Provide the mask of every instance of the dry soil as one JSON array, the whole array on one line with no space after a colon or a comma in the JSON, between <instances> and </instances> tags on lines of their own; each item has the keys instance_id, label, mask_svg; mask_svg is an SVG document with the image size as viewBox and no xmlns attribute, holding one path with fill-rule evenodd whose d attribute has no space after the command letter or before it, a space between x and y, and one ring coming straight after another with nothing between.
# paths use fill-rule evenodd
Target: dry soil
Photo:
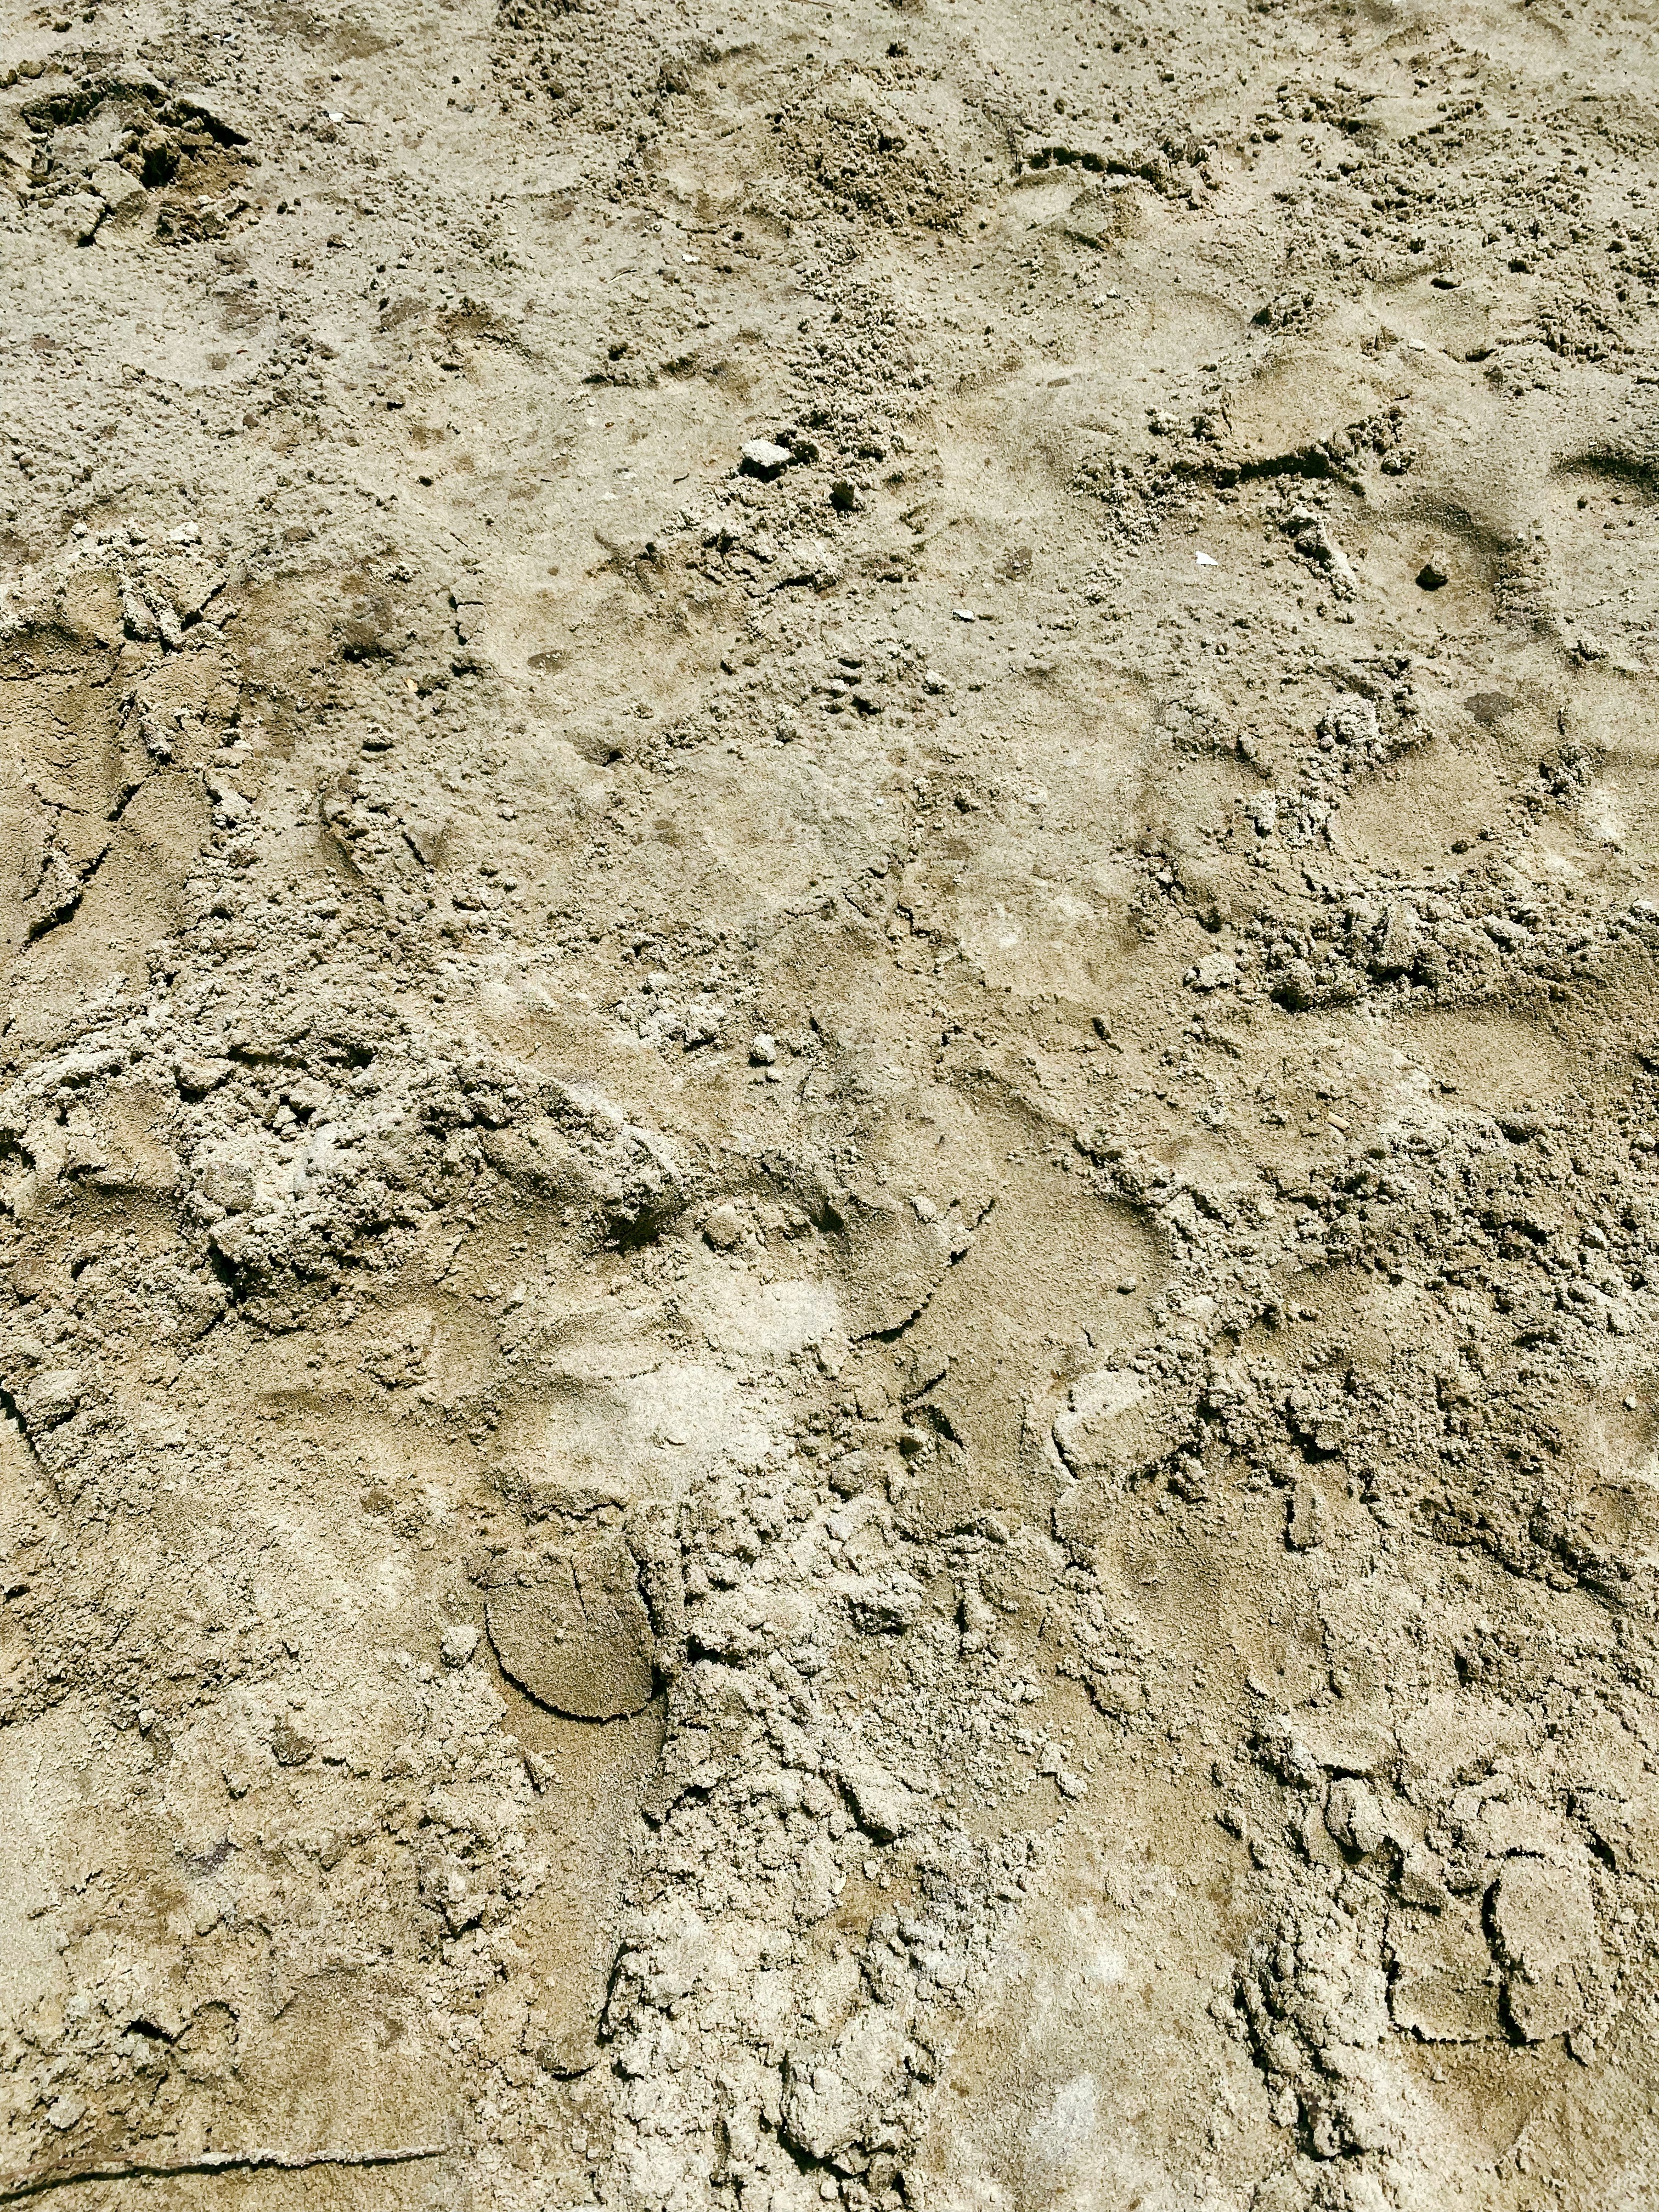
<instances>
[{"instance_id":1,"label":"dry soil","mask_svg":"<svg viewBox=\"0 0 1659 2212\"><path fill-rule=\"evenodd\" d=\"M13 4L0 60L0 2199L90 2212L1637 2212L1659 2200L1659 64L1652 9L1540 0L841 0Z\"/></svg>"}]
</instances>

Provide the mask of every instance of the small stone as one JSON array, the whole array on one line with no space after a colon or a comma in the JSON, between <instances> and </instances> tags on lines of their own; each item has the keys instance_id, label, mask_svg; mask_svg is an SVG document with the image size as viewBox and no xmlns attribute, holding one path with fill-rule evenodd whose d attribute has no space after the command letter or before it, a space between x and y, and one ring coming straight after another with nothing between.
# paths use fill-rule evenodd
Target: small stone
<instances>
[{"instance_id":1,"label":"small stone","mask_svg":"<svg viewBox=\"0 0 1659 2212\"><path fill-rule=\"evenodd\" d=\"M1348 1778L1332 1784L1325 1814L1325 1826L1334 1838L1348 1849L1367 1856L1381 1849L1389 1836L1388 1824L1374 1792L1362 1781Z\"/></svg>"},{"instance_id":2,"label":"small stone","mask_svg":"<svg viewBox=\"0 0 1659 2212\"><path fill-rule=\"evenodd\" d=\"M1415 910L1403 902L1390 902L1377 931L1370 965L1373 973L1382 979L1392 979L1409 972L1416 961L1418 945Z\"/></svg>"},{"instance_id":3,"label":"small stone","mask_svg":"<svg viewBox=\"0 0 1659 2212\"><path fill-rule=\"evenodd\" d=\"M744 472L770 480L793 459L793 450L765 439L756 439L745 443L742 448L742 465Z\"/></svg>"},{"instance_id":4,"label":"small stone","mask_svg":"<svg viewBox=\"0 0 1659 2212\"><path fill-rule=\"evenodd\" d=\"M87 2109L84 2100L72 2093L66 2093L58 2097L48 2109L46 2116L49 2124L58 2131L67 2131L76 2126L84 2116Z\"/></svg>"},{"instance_id":5,"label":"small stone","mask_svg":"<svg viewBox=\"0 0 1659 2212\"><path fill-rule=\"evenodd\" d=\"M272 1727L270 1741L273 1755L279 1765L287 1767L302 1766L310 1759L315 1747L312 1741L300 1734L288 1717L283 1714Z\"/></svg>"},{"instance_id":6,"label":"small stone","mask_svg":"<svg viewBox=\"0 0 1659 2212\"><path fill-rule=\"evenodd\" d=\"M891 1843L915 1827L924 1809L908 1786L872 1760L843 1771L842 1779L861 1830L878 1844Z\"/></svg>"},{"instance_id":7,"label":"small stone","mask_svg":"<svg viewBox=\"0 0 1659 2212\"><path fill-rule=\"evenodd\" d=\"M95 165L91 176L92 188L113 216L120 216L137 212L147 204L149 196L142 184L128 171L114 162L104 161Z\"/></svg>"},{"instance_id":8,"label":"small stone","mask_svg":"<svg viewBox=\"0 0 1659 2212\"><path fill-rule=\"evenodd\" d=\"M1232 958L1225 954L1217 953L1207 956L1197 963L1193 975L1194 988L1203 992L1231 988L1237 981L1237 968Z\"/></svg>"},{"instance_id":9,"label":"small stone","mask_svg":"<svg viewBox=\"0 0 1659 2212\"><path fill-rule=\"evenodd\" d=\"M1437 591L1449 581L1449 571L1437 556L1431 556L1417 574L1416 581L1419 587L1427 592Z\"/></svg>"},{"instance_id":10,"label":"small stone","mask_svg":"<svg viewBox=\"0 0 1659 2212\"><path fill-rule=\"evenodd\" d=\"M742 1226L734 1207L727 1204L713 1208L702 1224L702 1232L707 1243L715 1250L728 1251L737 1247L742 1234Z\"/></svg>"},{"instance_id":11,"label":"small stone","mask_svg":"<svg viewBox=\"0 0 1659 2212\"><path fill-rule=\"evenodd\" d=\"M474 1656L480 1640L480 1632L477 1627L469 1623L454 1623L446 1627L441 1644L441 1655L446 1666L455 1668L466 1664Z\"/></svg>"},{"instance_id":12,"label":"small stone","mask_svg":"<svg viewBox=\"0 0 1659 2212\"><path fill-rule=\"evenodd\" d=\"M78 1408L82 1394L81 1376L76 1370L58 1370L38 1375L19 1395L19 1405L27 1428L32 1431L55 1427L70 1418Z\"/></svg>"},{"instance_id":13,"label":"small stone","mask_svg":"<svg viewBox=\"0 0 1659 2212\"><path fill-rule=\"evenodd\" d=\"M778 1058L778 1047L775 1038L770 1033L762 1032L756 1035L750 1043L749 1057L751 1066L768 1066L774 1065Z\"/></svg>"}]
</instances>

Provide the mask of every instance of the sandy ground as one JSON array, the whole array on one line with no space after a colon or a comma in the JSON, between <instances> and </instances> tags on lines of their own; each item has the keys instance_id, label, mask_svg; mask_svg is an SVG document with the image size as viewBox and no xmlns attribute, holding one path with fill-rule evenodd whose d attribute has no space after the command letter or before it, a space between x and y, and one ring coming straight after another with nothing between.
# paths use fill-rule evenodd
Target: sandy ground
<instances>
[{"instance_id":1,"label":"sandy ground","mask_svg":"<svg viewBox=\"0 0 1659 2212\"><path fill-rule=\"evenodd\" d=\"M0 2197L100 2212L1638 2212L1659 2193L1659 220L1652 19L1569 5L902 0L167 6L10 9L0 45Z\"/></svg>"}]
</instances>

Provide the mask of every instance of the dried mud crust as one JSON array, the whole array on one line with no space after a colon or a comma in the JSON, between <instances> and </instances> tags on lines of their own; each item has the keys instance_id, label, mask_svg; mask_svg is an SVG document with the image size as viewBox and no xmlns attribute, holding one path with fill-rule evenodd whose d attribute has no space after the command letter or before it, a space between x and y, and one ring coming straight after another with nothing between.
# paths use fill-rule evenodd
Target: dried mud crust
<instances>
[{"instance_id":1,"label":"dried mud crust","mask_svg":"<svg viewBox=\"0 0 1659 2212\"><path fill-rule=\"evenodd\" d=\"M1599 2212L1652 2196L1659 2063L1659 822L1654 809L1659 375L1651 30L1609 12L926 4L738 11L532 3L326 14L137 5L15 17L0 44L0 2201L367 2212L1208 2207L1211 2212Z\"/></svg>"}]
</instances>

